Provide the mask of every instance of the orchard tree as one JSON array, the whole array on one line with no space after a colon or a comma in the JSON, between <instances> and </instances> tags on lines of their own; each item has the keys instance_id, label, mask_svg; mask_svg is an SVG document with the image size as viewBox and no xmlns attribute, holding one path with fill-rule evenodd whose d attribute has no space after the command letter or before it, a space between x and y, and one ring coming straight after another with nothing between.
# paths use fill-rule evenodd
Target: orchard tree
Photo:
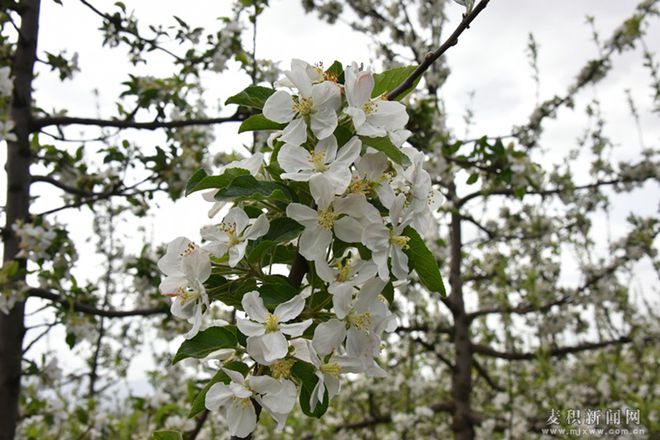
<instances>
[{"instance_id":1,"label":"orchard tree","mask_svg":"<svg viewBox=\"0 0 660 440\"><path fill-rule=\"evenodd\" d=\"M341 21L374 39L375 73L364 63L309 64L292 56L281 71L273 61L257 58L256 40L259 18L269 7L265 0L238 0L216 30L191 26L181 16L164 25L144 25L125 3L102 6L79 0L99 22L104 46L127 53L131 67L111 117L70 116L65 109L46 110L38 99L37 64L41 64L67 82L76 76L77 55L39 51L40 0L3 3L0 132L8 146L3 268L0 274L0 438L361 438L539 438L553 416L564 429L576 425L575 410L603 413L595 428L640 429L650 437L658 434L658 316L646 297L636 298L630 284L643 260L651 261L657 274L657 218L630 213L628 230L606 239L594 224L616 206L617 199L656 186L660 170L656 149L644 148L618 164L609 159L619 146L609 138L598 95L585 105L590 124L563 161L550 162L543 128L563 107L574 107L586 90L597 90L622 53L641 53L651 81L654 113L660 108L658 65L644 38L658 15L657 1L644 0L609 37L602 39L591 19L599 57L586 62L566 91L539 103L528 119L503 134L461 138L447 124L442 88L450 72L444 55L495 1L465 2L461 21L447 34L447 12L461 9L452 2L302 1L303 8L331 24ZM141 228L163 201L201 192L209 202L209 218L181 215L177 223L200 224L200 237L178 237L161 247ZM251 84L225 101L233 112L216 117L207 101L206 72L241 71ZM217 125L232 124L240 132L254 132L248 157L210 152ZM132 358L152 352L151 395L134 394L127 383ZM66 210L80 210L93 220L94 250L71 238L75 225L57 220ZM63 357L35 349L56 330L83 363L73 371ZM170 71L162 76L143 75L139 67L167 59ZM530 34L528 49L531 71L539 84L538 45ZM74 275L92 259L99 266L97 279ZM630 93L627 102L641 132L640 111ZM638 417L605 418L605 412L627 410ZM127 250L136 239L145 243L137 255ZM86 126L82 138L73 135L76 126ZM155 130L159 141L138 135ZM39 303L26 317L26 304Z\"/></svg>"}]
</instances>

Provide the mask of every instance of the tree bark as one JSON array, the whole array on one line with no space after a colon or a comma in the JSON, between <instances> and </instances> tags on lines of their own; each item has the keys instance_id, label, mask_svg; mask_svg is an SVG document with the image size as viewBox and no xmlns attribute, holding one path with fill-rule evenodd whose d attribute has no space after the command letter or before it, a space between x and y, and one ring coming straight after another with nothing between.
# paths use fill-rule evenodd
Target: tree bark
<instances>
[{"instance_id":1,"label":"tree bark","mask_svg":"<svg viewBox=\"0 0 660 440\"><path fill-rule=\"evenodd\" d=\"M4 240L3 264L15 259L19 249L18 240L11 227L18 220L29 221L30 145L29 141L31 116L33 71L36 57L40 0L22 0L17 8L21 16L20 33L16 47L12 68L14 86L11 113L15 126L16 141L8 142L6 169L7 177L6 224ZM18 302L8 315L0 313L0 440L14 440L17 423L21 373L22 347L24 332L24 302ZM26 264L25 260L18 260L20 267L25 268Z\"/></svg>"},{"instance_id":2,"label":"tree bark","mask_svg":"<svg viewBox=\"0 0 660 440\"><path fill-rule=\"evenodd\" d=\"M472 387L472 380L471 376L473 365L470 337L470 320L466 314L462 289L461 266L462 260L461 217L459 212L453 212L451 219L451 248L450 281L451 292L449 298L454 320L454 331L453 338L455 353L455 363L452 378L452 396L454 404L454 409L452 423L452 429L457 440L472 440L474 436L474 424L470 416L472 412L470 404Z\"/></svg>"}]
</instances>

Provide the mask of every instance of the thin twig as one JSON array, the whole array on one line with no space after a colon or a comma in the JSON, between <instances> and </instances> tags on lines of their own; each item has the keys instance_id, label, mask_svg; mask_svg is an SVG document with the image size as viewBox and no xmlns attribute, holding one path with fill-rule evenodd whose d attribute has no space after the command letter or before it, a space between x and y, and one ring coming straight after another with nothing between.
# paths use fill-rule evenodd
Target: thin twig
<instances>
[{"instance_id":1,"label":"thin twig","mask_svg":"<svg viewBox=\"0 0 660 440\"><path fill-rule=\"evenodd\" d=\"M423 75L426 70L441 56L450 48L457 44L460 36L469 26L479 13L484 10L490 0L481 0L474 8L471 13L464 17L460 24L445 42L436 50L427 54L421 64L413 71L411 75L392 91L387 94L387 99L392 100L414 85L415 81Z\"/></svg>"}]
</instances>

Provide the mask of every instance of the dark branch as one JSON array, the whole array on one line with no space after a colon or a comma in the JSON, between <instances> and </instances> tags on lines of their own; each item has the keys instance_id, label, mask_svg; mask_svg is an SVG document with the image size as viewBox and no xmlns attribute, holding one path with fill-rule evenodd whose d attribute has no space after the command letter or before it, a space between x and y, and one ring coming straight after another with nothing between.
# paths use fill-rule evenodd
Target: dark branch
<instances>
[{"instance_id":1,"label":"dark branch","mask_svg":"<svg viewBox=\"0 0 660 440\"><path fill-rule=\"evenodd\" d=\"M65 308L69 308L78 312L90 315L112 318L118 318L138 316L146 316L166 314L170 314L169 307L165 306L161 307L141 309L127 310L123 311L119 310L115 310L99 309L94 306L70 300L47 290L39 288L31 288L26 291L27 297L36 297L49 300L55 303L59 304Z\"/></svg>"},{"instance_id":2,"label":"dark branch","mask_svg":"<svg viewBox=\"0 0 660 440\"><path fill-rule=\"evenodd\" d=\"M555 188L544 190L534 190L526 192L525 195L535 195L546 196L559 194L570 191L590 189L594 189L602 186L633 182L633 180L628 178L616 178L618 179L602 180L579 186ZM483 190L476 191L457 200L455 204L457 207L461 207L467 202L475 198L483 196L500 195L509 196L516 195L512 189L501 188L503 189Z\"/></svg>"},{"instance_id":3,"label":"dark branch","mask_svg":"<svg viewBox=\"0 0 660 440\"><path fill-rule=\"evenodd\" d=\"M441 56L450 48L457 44L460 36L469 26L477 16L488 4L490 0L481 0L474 8L471 13L464 17L462 21L446 41L436 50L426 55L423 61L413 72L409 77L393 90L387 94L387 99L392 100L414 85L415 81L422 76L425 71Z\"/></svg>"},{"instance_id":4,"label":"dark branch","mask_svg":"<svg viewBox=\"0 0 660 440\"><path fill-rule=\"evenodd\" d=\"M52 177L52 176L35 175L31 177L31 183L39 182L48 183L68 193L85 197L92 197L97 196L100 194L106 194L107 196L111 195L115 193L115 191L110 192L106 193L95 193L83 190L77 187L70 186Z\"/></svg>"},{"instance_id":5,"label":"dark branch","mask_svg":"<svg viewBox=\"0 0 660 440\"><path fill-rule=\"evenodd\" d=\"M578 345L562 347L544 351L540 350L537 352L505 352L496 350L484 345L472 344L471 348L474 353L480 354L486 356L509 360L533 360L533 359L546 356L551 357L563 357L567 355L587 351L594 350L606 347L627 344L632 342L632 338L628 336L624 336L617 339L598 342L586 342ZM659 338L656 337L646 337L643 342L648 343Z\"/></svg>"},{"instance_id":6,"label":"dark branch","mask_svg":"<svg viewBox=\"0 0 660 440\"><path fill-rule=\"evenodd\" d=\"M84 125L102 127L129 128L147 130L165 129L201 125L211 125L220 124L228 122L239 122L245 119L245 114L234 113L236 114L227 117L192 119L168 121L139 122L123 120L109 120L89 118L73 117L44 117L33 120L30 128L32 132L36 132L47 126L79 125Z\"/></svg>"}]
</instances>

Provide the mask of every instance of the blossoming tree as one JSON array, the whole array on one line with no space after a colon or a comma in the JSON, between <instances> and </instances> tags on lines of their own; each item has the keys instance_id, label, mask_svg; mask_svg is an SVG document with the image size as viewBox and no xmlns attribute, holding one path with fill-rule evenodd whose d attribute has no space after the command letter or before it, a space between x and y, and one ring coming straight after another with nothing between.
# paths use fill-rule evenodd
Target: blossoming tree
<instances>
[{"instance_id":1,"label":"blossoming tree","mask_svg":"<svg viewBox=\"0 0 660 440\"><path fill-rule=\"evenodd\" d=\"M657 269L657 218L630 213L628 230L606 241L607 253L597 258L603 241L591 224L614 204L611 190L630 196L658 179L657 151L647 148L617 166L608 159L616 144L607 137L598 99L587 104L591 125L568 157L590 165L585 182L577 182L571 160L550 166L543 156L543 124L608 75L618 54L640 50L653 85L655 112L660 98L657 63L644 38L658 12L656 0L644 0L604 43L593 26L599 57L586 63L566 93L539 103L529 120L505 135L460 139L446 125L440 91L449 72L444 56L490 1L451 3L451 11L464 14L451 34L443 38L445 1L400 2L305 0L302 7L332 24L341 18L357 31L374 36L380 68L336 61L327 67L294 58L282 72L271 61L256 58L257 25L269 2L262 0L239 0L216 31L192 26L178 16L173 26L142 26L129 7L120 1L109 9L81 0L82 6L100 20L104 46L124 48L133 67L158 56L166 57L174 71L164 77L129 74L112 118L75 117L58 110L47 111L33 95L37 61L68 81L77 70L77 55L38 52L40 0L23 0L3 5L0 74L0 135L7 143L7 185L0 306L0 438L250 438L378 438L517 438L541 432L553 410L638 410L639 417L596 424L657 432L657 315L633 296L624 276L646 259ZM199 237L176 237L161 250L145 236L142 251L129 255L126 248L163 194L173 198L203 196L209 203L208 219L184 215L176 221L200 225ZM73 226L57 220L57 213L91 207L101 277L90 280L76 273L81 245L71 238ZM251 85L225 101L237 110L228 116L208 117L203 78L206 70L222 73L232 66L248 75ZM177 343L153 348L152 394L123 396L119 391L132 359L146 351L154 338ZM255 136L248 157L222 156L211 164L212 126L232 123ZM56 351L34 354L46 335L65 328L65 341L85 366L73 371ZM166 146L146 146L131 130L157 130ZM561 277L565 260L578 267L577 285ZM538 80L537 46L530 36L530 64ZM72 138L70 126L92 126L83 139ZM62 192L59 205L43 205L53 198L46 184ZM640 125L637 107L629 94L630 112ZM242 41L251 31L252 47ZM446 289L440 272L449 274ZM48 318L35 324L34 315Z\"/></svg>"}]
</instances>

